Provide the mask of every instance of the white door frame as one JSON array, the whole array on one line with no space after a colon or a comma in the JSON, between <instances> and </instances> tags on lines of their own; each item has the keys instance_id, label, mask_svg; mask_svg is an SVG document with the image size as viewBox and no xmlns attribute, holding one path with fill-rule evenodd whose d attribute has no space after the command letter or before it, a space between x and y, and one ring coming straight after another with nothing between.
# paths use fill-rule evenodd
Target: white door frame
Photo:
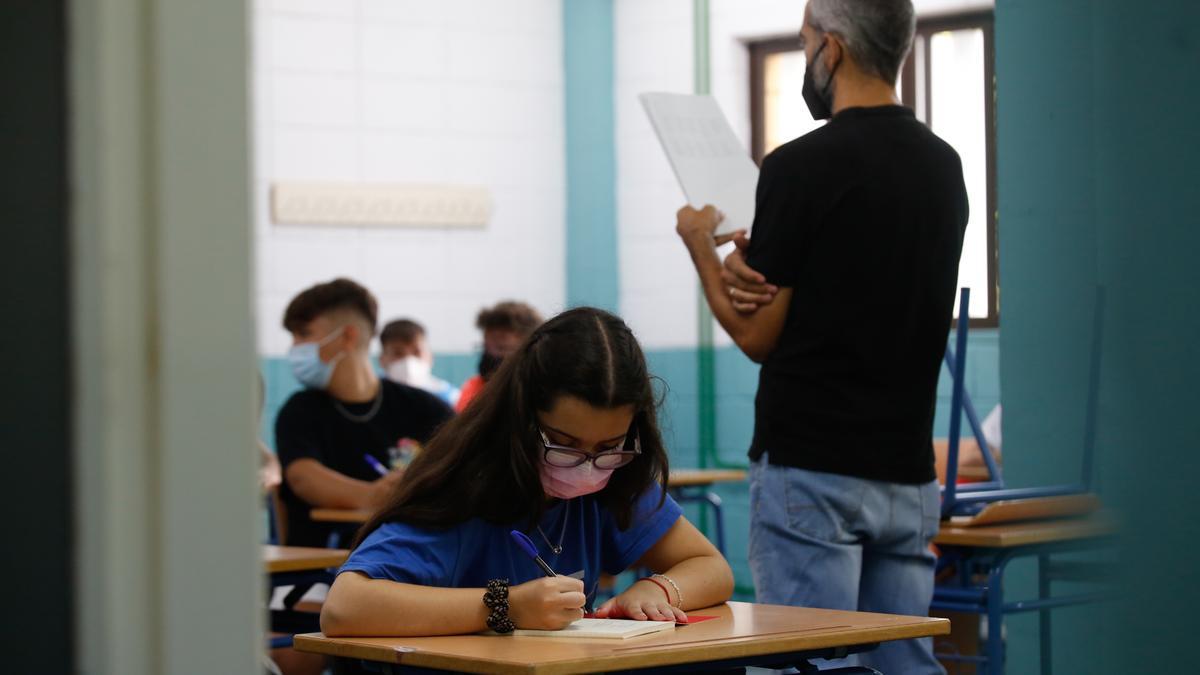
<instances>
[{"instance_id":1,"label":"white door frame","mask_svg":"<svg viewBox=\"0 0 1200 675\"><path fill-rule=\"evenodd\" d=\"M79 672L131 675L169 673L249 673L261 671L263 598L254 445L254 350L250 179L248 10L243 0L78 0L70 4L70 25L74 370L77 660Z\"/></svg>"}]
</instances>

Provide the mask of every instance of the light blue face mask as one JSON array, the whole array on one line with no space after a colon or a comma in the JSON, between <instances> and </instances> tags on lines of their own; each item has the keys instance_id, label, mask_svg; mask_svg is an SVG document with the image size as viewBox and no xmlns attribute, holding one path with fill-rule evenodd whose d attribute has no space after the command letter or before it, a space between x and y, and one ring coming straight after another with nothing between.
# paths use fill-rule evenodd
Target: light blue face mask
<instances>
[{"instance_id":1,"label":"light blue face mask","mask_svg":"<svg viewBox=\"0 0 1200 675\"><path fill-rule=\"evenodd\" d=\"M320 341L303 343L292 346L288 354L288 359L295 377L308 388L323 389L327 387L332 377L336 364L345 355L344 351L337 354L327 363L321 361L319 351L321 347L336 338L344 330L342 325Z\"/></svg>"}]
</instances>

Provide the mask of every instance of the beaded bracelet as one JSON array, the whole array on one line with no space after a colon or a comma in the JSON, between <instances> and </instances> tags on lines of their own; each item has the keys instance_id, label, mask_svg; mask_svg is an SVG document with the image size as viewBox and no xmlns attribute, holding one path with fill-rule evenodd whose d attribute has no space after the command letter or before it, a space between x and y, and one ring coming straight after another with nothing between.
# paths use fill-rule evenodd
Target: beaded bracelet
<instances>
[{"instance_id":1,"label":"beaded bracelet","mask_svg":"<svg viewBox=\"0 0 1200 675\"><path fill-rule=\"evenodd\" d=\"M486 591L483 597L483 604L491 611L486 621L488 628L498 633L505 634L513 632L515 625L508 616L509 607L508 603L509 583L508 578L502 579L493 579L488 582Z\"/></svg>"},{"instance_id":2,"label":"beaded bracelet","mask_svg":"<svg viewBox=\"0 0 1200 675\"><path fill-rule=\"evenodd\" d=\"M673 587L676 592L677 601L676 606L677 608L682 609L682 594L676 582L665 574L654 574L651 576L661 578L669 583ZM670 597L668 592L668 602L670 602Z\"/></svg>"}]
</instances>

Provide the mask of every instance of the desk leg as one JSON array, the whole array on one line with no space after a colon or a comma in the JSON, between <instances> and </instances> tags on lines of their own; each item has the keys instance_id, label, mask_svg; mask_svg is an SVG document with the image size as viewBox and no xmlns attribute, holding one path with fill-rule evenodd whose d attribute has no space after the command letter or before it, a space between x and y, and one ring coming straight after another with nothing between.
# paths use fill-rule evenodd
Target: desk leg
<instances>
[{"instance_id":1,"label":"desk leg","mask_svg":"<svg viewBox=\"0 0 1200 675\"><path fill-rule=\"evenodd\" d=\"M1040 655L1040 671L1042 675L1051 675L1052 671L1051 612L1050 608L1039 610L1039 623L1040 635L1039 639ZM1040 554L1038 558L1039 582L1039 599L1043 600L1051 597L1051 580L1049 574L1051 561L1049 554Z\"/></svg>"},{"instance_id":2,"label":"desk leg","mask_svg":"<svg viewBox=\"0 0 1200 675\"><path fill-rule=\"evenodd\" d=\"M986 666L986 672L990 675L1003 675L1005 668L1005 651L1003 639L1003 618L1004 614L1003 581L1003 574L1007 561L1003 555L992 563L988 575L987 598L987 639L985 649L987 661Z\"/></svg>"}]
</instances>

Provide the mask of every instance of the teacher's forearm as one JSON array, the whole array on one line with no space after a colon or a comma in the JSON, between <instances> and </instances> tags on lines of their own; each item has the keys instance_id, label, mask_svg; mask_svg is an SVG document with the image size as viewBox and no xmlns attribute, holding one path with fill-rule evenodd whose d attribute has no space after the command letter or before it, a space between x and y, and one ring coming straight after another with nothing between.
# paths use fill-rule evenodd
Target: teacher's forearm
<instances>
[{"instance_id":1,"label":"teacher's forearm","mask_svg":"<svg viewBox=\"0 0 1200 675\"><path fill-rule=\"evenodd\" d=\"M749 329L749 321L735 310L721 277L722 265L710 235L688 237L685 242L702 286L708 304L714 316L722 326L735 340Z\"/></svg>"},{"instance_id":2,"label":"teacher's forearm","mask_svg":"<svg viewBox=\"0 0 1200 675\"><path fill-rule=\"evenodd\" d=\"M771 348L760 340L755 330L752 317L739 313L734 306L721 276L722 266L711 237L705 236L689 236L685 242L701 283L705 297L714 317L743 352L755 362L763 362Z\"/></svg>"}]
</instances>

